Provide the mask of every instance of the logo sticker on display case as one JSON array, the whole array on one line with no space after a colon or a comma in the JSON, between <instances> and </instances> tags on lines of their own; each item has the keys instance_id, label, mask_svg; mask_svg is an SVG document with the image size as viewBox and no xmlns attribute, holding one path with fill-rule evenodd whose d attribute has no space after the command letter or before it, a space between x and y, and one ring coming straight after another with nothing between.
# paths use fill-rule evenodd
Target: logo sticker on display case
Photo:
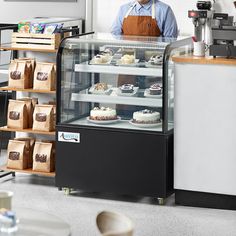
<instances>
[{"instance_id":1,"label":"logo sticker on display case","mask_svg":"<svg viewBox=\"0 0 236 236\"><path fill-rule=\"evenodd\" d=\"M63 132L58 132L58 141L61 142L69 142L76 143L80 143L80 133Z\"/></svg>"}]
</instances>

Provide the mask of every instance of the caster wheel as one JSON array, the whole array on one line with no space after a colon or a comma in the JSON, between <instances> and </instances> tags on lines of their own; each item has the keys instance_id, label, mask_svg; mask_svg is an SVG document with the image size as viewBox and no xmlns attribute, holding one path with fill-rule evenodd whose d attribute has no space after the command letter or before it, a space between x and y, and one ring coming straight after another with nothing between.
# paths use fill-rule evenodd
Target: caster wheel
<instances>
[{"instance_id":1,"label":"caster wheel","mask_svg":"<svg viewBox=\"0 0 236 236\"><path fill-rule=\"evenodd\" d=\"M70 195L73 190L74 189L68 188L64 188L65 195Z\"/></svg>"},{"instance_id":2,"label":"caster wheel","mask_svg":"<svg viewBox=\"0 0 236 236\"><path fill-rule=\"evenodd\" d=\"M12 172L12 177L15 177L16 176L15 172Z\"/></svg>"},{"instance_id":3,"label":"caster wheel","mask_svg":"<svg viewBox=\"0 0 236 236\"><path fill-rule=\"evenodd\" d=\"M160 205L164 205L165 203L165 199L163 198L158 198L158 204Z\"/></svg>"},{"instance_id":4,"label":"caster wheel","mask_svg":"<svg viewBox=\"0 0 236 236\"><path fill-rule=\"evenodd\" d=\"M62 191L63 190L62 187L58 187L58 191Z\"/></svg>"}]
</instances>

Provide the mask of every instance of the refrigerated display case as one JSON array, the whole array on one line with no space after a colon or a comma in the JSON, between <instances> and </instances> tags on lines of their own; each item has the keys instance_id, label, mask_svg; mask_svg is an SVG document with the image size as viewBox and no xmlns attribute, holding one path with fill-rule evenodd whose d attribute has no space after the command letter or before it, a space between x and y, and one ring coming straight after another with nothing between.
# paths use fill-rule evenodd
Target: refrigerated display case
<instances>
[{"instance_id":1,"label":"refrigerated display case","mask_svg":"<svg viewBox=\"0 0 236 236\"><path fill-rule=\"evenodd\" d=\"M69 37L62 42L58 52L57 65L58 69L57 88L57 134L56 157L56 184L58 188L77 189L89 191L157 197L161 199L165 198L173 192L173 133L174 83L173 64L170 58L173 52L180 54L189 52L192 42L191 38L179 39L125 36L116 36L108 34L97 33L74 37Z\"/></svg>"}]
</instances>

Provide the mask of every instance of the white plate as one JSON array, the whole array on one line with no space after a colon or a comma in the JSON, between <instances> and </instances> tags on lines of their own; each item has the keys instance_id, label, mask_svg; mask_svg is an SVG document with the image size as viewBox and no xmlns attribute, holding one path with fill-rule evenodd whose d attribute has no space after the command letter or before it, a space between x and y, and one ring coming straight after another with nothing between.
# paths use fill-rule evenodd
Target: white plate
<instances>
[{"instance_id":1,"label":"white plate","mask_svg":"<svg viewBox=\"0 0 236 236\"><path fill-rule=\"evenodd\" d=\"M88 117L87 116L87 121L88 121L95 124L108 124L115 123L121 120L121 117L117 117L117 119L115 120L93 120Z\"/></svg>"},{"instance_id":2,"label":"white plate","mask_svg":"<svg viewBox=\"0 0 236 236\"><path fill-rule=\"evenodd\" d=\"M105 94L109 94L110 91L112 87L112 85L107 85L108 87L108 89L103 91L101 90L95 90L95 86L94 84L91 88L90 86L89 92L93 94L101 94L99 95Z\"/></svg>"},{"instance_id":3,"label":"white plate","mask_svg":"<svg viewBox=\"0 0 236 236\"><path fill-rule=\"evenodd\" d=\"M161 62L155 65L150 63L151 62L145 62L145 66L149 68L162 68L163 63Z\"/></svg>"},{"instance_id":4,"label":"white plate","mask_svg":"<svg viewBox=\"0 0 236 236\"><path fill-rule=\"evenodd\" d=\"M155 98L162 98L162 94L163 96L162 92L160 95L152 95L150 94L150 90L149 89L145 89L144 93L144 97Z\"/></svg>"},{"instance_id":5,"label":"white plate","mask_svg":"<svg viewBox=\"0 0 236 236\"><path fill-rule=\"evenodd\" d=\"M131 120L128 122L134 126L142 128L149 128L158 127L162 125L162 121L161 121L157 123L148 124L134 123L133 120Z\"/></svg>"},{"instance_id":6,"label":"white plate","mask_svg":"<svg viewBox=\"0 0 236 236\"><path fill-rule=\"evenodd\" d=\"M131 64L124 64L120 61L122 60L117 60L116 65L119 66L133 67L136 67L138 65L139 59L135 59L135 62Z\"/></svg>"},{"instance_id":7,"label":"white plate","mask_svg":"<svg viewBox=\"0 0 236 236\"><path fill-rule=\"evenodd\" d=\"M131 93L122 93L120 88L117 88L116 90L116 94L119 96L127 96L125 97L135 96L137 94L139 87L133 87L133 92Z\"/></svg>"},{"instance_id":8,"label":"white plate","mask_svg":"<svg viewBox=\"0 0 236 236\"><path fill-rule=\"evenodd\" d=\"M92 65L110 65L112 58L111 56L110 56L108 61L105 63L95 63L94 58L91 60L90 60L89 64Z\"/></svg>"}]
</instances>

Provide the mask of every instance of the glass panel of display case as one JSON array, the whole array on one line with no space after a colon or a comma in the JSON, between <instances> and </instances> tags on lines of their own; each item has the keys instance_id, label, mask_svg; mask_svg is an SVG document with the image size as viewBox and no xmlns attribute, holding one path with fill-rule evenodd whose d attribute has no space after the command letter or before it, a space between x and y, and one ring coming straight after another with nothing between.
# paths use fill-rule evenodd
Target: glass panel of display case
<instances>
[{"instance_id":1,"label":"glass panel of display case","mask_svg":"<svg viewBox=\"0 0 236 236\"><path fill-rule=\"evenodd\" d=\"M59 110L58 123L63 124L92 127L99 127L117 129L138 130L142 130L154 132L166 132L173 128L174 91L173 70L173 66L170 60L167 64L167 69L165 70L167 81L163 81L163 60L166 47L176 41L175 39L150 37L119 36L115 36L108 34L90 34L78 38L74 37L66 39L61 46L60 74L58 81L60 90L59 95ZM164 110L163 103L166 107ZM162 97L166 94L166 98ZM165 93L164 89L166 83Z\"/></svg>"},{"instance_id":2,"label":"glass panel of display case","mask_svg":"<svg viewBox=\"0 0 236 236\"><path fill-rule=\"evenodd\" d=\"M168 59L165 64L165 72L166 70L165 77L167 82L166 84L168 96L166 96L167 100L167 121L169 121L165 123L169 126L167 126L167 131L172 130L174 127L174 81L175 83L174 77L175 79L174 72L174 62L172 61L172 57L186 54L190 54L192 51L193 47L191 38L187 38L189 39L184 39L173 43L168 46L167 47L166 53L167 55L166 56Z\"/></svg>"}]
</instances>

